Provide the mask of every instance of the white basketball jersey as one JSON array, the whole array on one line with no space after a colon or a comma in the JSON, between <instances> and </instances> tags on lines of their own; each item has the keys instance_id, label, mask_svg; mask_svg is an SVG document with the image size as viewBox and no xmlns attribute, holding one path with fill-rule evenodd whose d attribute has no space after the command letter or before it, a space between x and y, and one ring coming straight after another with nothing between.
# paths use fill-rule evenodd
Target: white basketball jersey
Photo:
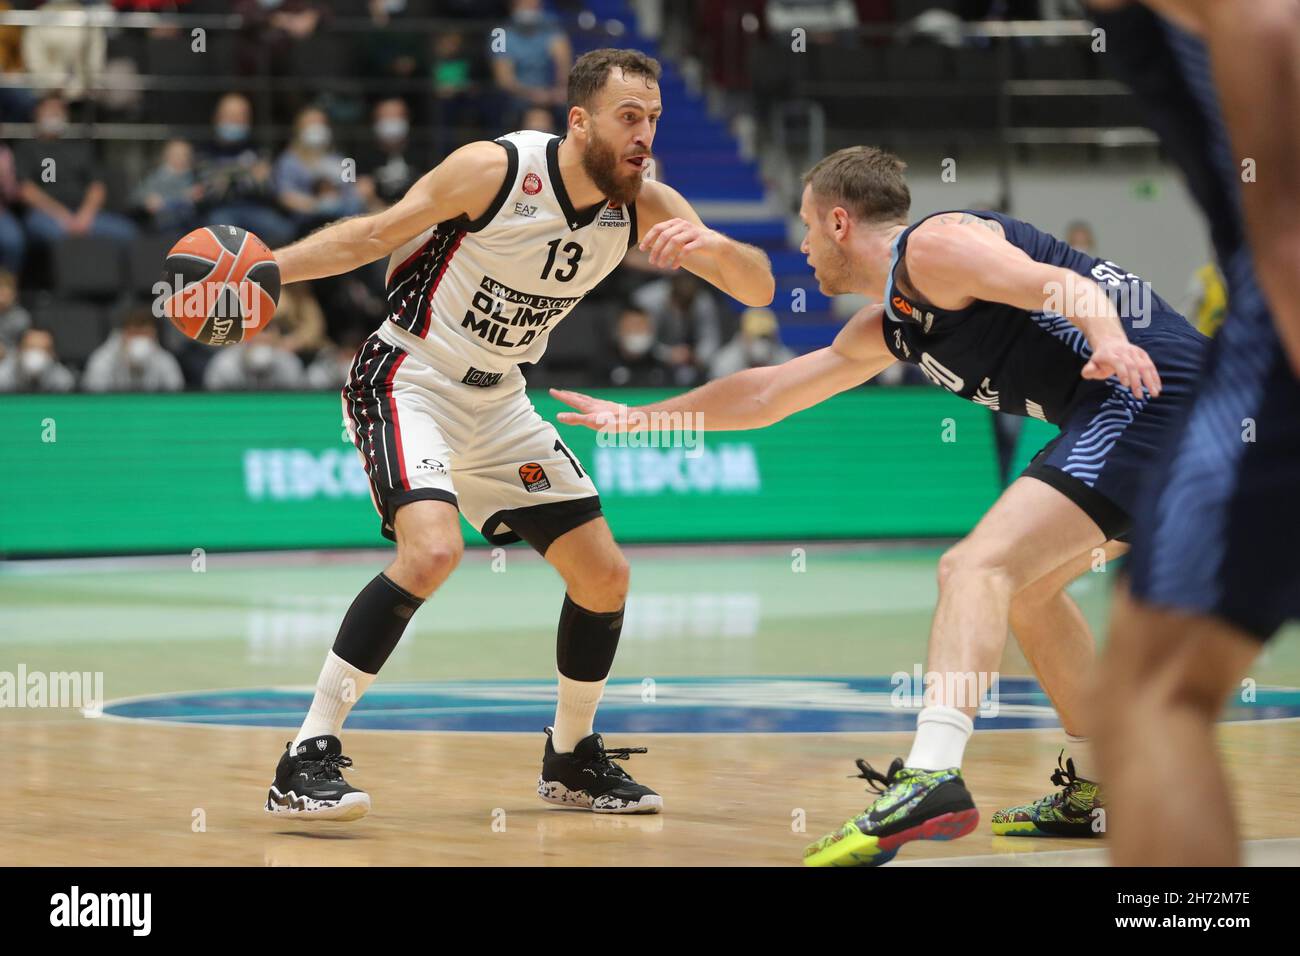
<instances>
[{"instance_id":1,"label":"white basketball jersey","mask_svg":"<svg viewBox=\"0 0 1300 956\"><path fill-rule=\"evenodd\" d=\"M501 188L483 216L471 222L464 216L438 224L396 250L389 261L387 281L389 320L384 326L385 338L449 373L465 370L462 382L490 385L519 363L539 361L545 350L549 331L592 289L621 262L637 235L635 203L626 208L603 201L587 209L575 210L564 188L558 165L559 136L524 130L496 139L508 152L508 170Z\"/></svg>"}]
</instances>

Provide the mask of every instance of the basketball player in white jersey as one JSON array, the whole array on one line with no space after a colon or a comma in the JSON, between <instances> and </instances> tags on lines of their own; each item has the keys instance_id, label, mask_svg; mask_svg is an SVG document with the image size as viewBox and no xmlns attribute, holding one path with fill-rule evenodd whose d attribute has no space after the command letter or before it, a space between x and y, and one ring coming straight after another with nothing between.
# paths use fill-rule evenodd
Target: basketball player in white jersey
<instances>
[{"instance_id":1,"label":"basketball player in white jersey","mask_svg":"<svg viewBox=\"0 0 1300 956\"><path fill-rule=\"evenodd\" d=\"M611 813L659 812L663 800L613 762L643 749L607 750L592 721L617 647L629 577L628 565L612 536L590 477L550 424L539 417L525 394L519 363L541 359L550 330L639 243L654 265L685 268L748 305L767 305L775 284L766 254L708 229L676 190L643 178L661 111L658 62L634 50L602 49L581 56L570 73L568 126L565 137L526 131L463 146L414 184L406 196L386 211L334 223L275 253L284 284L344 273L387 255L389 318L358 350L343 395L344 419L365 464L384 535L396 541L396 558L353 601L321 672L307 719L281 758L265 807L268 811L347 821L368 812L370 797L342 778L341 726L392 651L412 615L454 570L462 554L461 513L494 545L525 540L553 565L567 584L557 637L558 701L554 729L549 728L537 793L551 803Z\"/></svg>"}]
</instances>

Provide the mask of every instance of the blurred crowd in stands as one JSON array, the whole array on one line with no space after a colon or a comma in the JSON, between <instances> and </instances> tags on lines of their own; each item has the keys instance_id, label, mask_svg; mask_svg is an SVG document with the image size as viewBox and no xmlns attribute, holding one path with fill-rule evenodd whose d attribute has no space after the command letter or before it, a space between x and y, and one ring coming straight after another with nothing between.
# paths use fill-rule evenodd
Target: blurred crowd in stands
<instances>
[{"instance_id":1,"label":"blurred crowd in stands","mask_svg":"<svg viewBox=\"0 0 1300 956\"><path fill-rule=\"evenodd\" d=\"M235 91L192 98L188 116L170 119L176 126L207 123L206 135L152 143L148 166L131 178L107 161L98 142L78 134L86 119L158 121L149 101L165 94L144 92L141 102L96 95L98 74L112 70L146 76L170 43L178 47L173 70L183 71L189 35L174 28L112 32L98 27L0 26L0 70L30 76L29 88L11 87L0 93L0 121L32 124L32 135L0 146L0 391L135 391L339 388L357 346L386 316L383 259L352 274L284 287L273 323L247 344L217 350L194 344L157 316L150 284L161 277L162 257L176 239L203 224L228 223L246 227L275 249L341 217L379 210L396 199L455 143L412 137L413 126L429 122L429 95L436 97L440 130L478 129L488 136L513 128L557 130L565 118L565 83L573 55L562 23L537 0L325 3L303 0L167 3L119 0L117 10L240 14L246 21L231 63L238 76L294 63L291 53L333 17L368 17L380 33L357 32L346 59L361 75L412 80L412 91L364 96L365 135L343 144L334 132L342 107L337 97L311 98L291 83L268 98L269 115L257 115L258 97ZM762 308L737 315L706 285L686 272L664 273L646 266L622 270L558 327L546 367L529 376L574 385L678 386L789 355L778 340L776 314ZM464 18L465 28L429 36L401 30L402 17ZM149 43L134 65L111 58L117 39ZM506 24L505 53L490 54L487 17ZM291 131L286 142L268 144L258 130L279 125ZM83 6L56 1L42 5L0 4L0 8L59 10ZM194 104L211 103L210 115L194 115ZM64 77L55 88L40 88L49 76Z\"/></svg>"},{"instance_id":2,"label":"blurred crowd in stands","mask_svg":"<svg viewBox=\"0 0 1300 956\"><path fill-rule=\"evenodd\" d=\"M193 34L179 27L0 25L0 123L30 125L31 134L0 143L0 391L338 388L358 344L387 316L383 260L347 275L285 287L272 325L248 344L216 350L192 343L154 313L153 304L165 252L181 235L205 223L242 225L276 249L335 219L380 209L400 198L415 180L459 143L513 129L562 130L573 24L581 21L579 0L154 0L0 2L0 10L163 12L240 18L237 29L208 29L204 60L195 61ZM661 273L632 258L555 329L544 364L525 368L531 384L686 386L745 367L780 362L792 354L779 342L777 315L765 308L739 312L690 273ZM896 17L912 0L720 0L683 6L684 0L662 0L663 17L687 17L707 27L711 17L741 17L748 11L775 27L789 17L819 17L834 28ZM1076 0L949 0L962 17L1061 15ZM89 139L89 123L165 124L175 137L132 142L128 134ZM403 28L405 20L433 16L450 24L434 32ZM330 30L341 20L370 21L363 31ZM238 80L222 87L185 84L206 77ZM494 49L491 30L504 26L505 43ZM340 77L357 79L352 89L332 82Z\"/></svg>"}]
</instances>

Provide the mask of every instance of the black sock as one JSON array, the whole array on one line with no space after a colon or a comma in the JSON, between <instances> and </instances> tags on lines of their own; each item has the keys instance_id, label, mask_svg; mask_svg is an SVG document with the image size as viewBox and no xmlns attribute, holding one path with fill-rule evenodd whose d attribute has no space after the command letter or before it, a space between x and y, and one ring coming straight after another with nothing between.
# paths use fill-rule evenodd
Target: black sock
<instances>
[{"instance_id":1,"label":"black sock","mask_svg":"<svg viewBox=\"0 0 1300 956\"><path fill-rule=\"evenodd\" d=\"M609 674L618 644L623 621L623 609L611 612L592 612L578 605L566 594L559 621L557 637L557 667L561 675L577 681L589 682L604 680Z\"/></svg>"},{"instance_id":2,"label":"black sock","mask_svg":"<svg viewBox=\"0 0 1300 956\"><path fill-rule=\"evenodd\" d=\"M423 600L412 595L396 584L382 572L361 590L346 614L333 645L334 654L366 674L377 674L396 646L413 614L422 605Z\"/></svg>"}]
</instances>

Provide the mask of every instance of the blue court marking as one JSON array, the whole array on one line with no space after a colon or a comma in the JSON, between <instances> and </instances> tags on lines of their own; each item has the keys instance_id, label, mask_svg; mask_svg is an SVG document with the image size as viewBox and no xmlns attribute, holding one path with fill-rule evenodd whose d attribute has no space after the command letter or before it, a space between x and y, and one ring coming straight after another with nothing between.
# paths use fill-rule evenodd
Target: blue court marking
<instances>
[{"instance_id":1,"label":"blue court marking","mask_svg":"<svg viewBox=\"0 0 1300 956\"><path fill-rule=\"evenodd\" d=\"M901 692L890 678L772 677L692 677L610 681L600 709L600 729L607 733L796 733L910 731L915 727L916 709L900 706ZM391 683L374 685L350 713L348 728L380 730L537 732L554 719L555 682L529 679ZM253 688L160 695L109 702L103 711L111 716L195 724L298 728L313 696L310 688ZM1003 677L998 687L996 712L976 718L976 730L1059 727L1056 715L1035 680L1022 677ZM1229 721L1300 718L1300 688L1258 688L1256 702L1232 701L1224 717Z\"/></svg>"}]
</instances>

